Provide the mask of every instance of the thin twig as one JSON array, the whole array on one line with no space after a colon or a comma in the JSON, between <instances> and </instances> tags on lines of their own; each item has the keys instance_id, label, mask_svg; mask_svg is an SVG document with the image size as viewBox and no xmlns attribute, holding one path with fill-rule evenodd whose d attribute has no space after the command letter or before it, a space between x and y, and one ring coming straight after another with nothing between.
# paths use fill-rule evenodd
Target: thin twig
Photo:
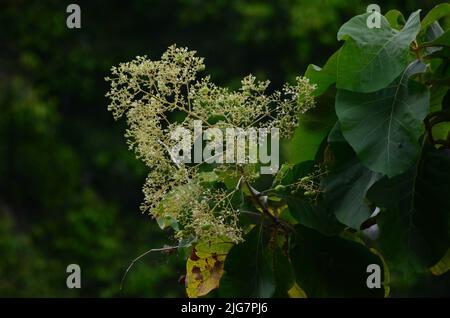
<instances>
[{"instance_id":1,"label":"thin twig","mask_svg":"<svg viewBox=\"0 0 450 318\"><path fill-rule=\"evenodd\" d=\"M124 274L121 280L120 289L122 291L124 284L126 278L129 271L134 265L135 263L145 256L153 252L165 252L175 250L179 248L179 246L175 246L171 247L168 247L152 249L149 250L140 255L132 261L124 273Z\"/></svg>"}]
</instances>

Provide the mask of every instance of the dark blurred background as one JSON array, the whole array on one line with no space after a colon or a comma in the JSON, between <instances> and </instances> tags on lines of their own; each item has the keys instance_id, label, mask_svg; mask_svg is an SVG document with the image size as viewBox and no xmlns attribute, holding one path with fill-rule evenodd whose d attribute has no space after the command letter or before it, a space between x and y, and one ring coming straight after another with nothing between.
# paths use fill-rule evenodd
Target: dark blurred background
<instances>
[{"instance_id":1,"label":"dark blurred background","mask_svg":"<svg viewBox=\"0 0 450 318\"><path fill-rule=\"evenodd\" d=\"M352 16L363 13L370 2L341 0L252 0L148 0L121 1L1 0L0 5L0 296L57 297L103 297L114 296L165 297L184 296L184 286L178 281L184 270L184 260L178 255L153 255L142 260L130 272L123 292L119 290L122 274L132 259L148 249L174 243L170 233L163 233L149 216L140 214L141 190L147 170L128 150L123 136L124 123L116 124L106 109L108 102L104 96L108 88L104 80L111 66L144 54L156 59L172 43L194 49L206 59L207 71L217 83L235 87L243 76L252 73L261 79L271 79L274 88L304 72L310 62L321 66L338 46L336 34L340 26ZM378 3L383 13L396 7L406 15L421 7L426 12L440 1L412 1L389 0ZM82 271L82 288L70 290L66 287L66 266L71 263L80 264ZM67 29L66 24L66 6L73 2L81 6L82 29Z\"/></svg>"}]
</instances>

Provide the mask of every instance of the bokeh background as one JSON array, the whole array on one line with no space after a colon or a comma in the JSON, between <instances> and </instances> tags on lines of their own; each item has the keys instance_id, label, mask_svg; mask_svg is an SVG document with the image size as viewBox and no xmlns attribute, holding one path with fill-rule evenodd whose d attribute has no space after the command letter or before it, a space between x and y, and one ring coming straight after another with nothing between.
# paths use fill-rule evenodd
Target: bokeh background
<instances>
[{"instance_id":1,"label":"bokeh background","mask_svg":"<svg viewBox=\"0 0 450 318\"><path fill-rule=\"evenodd\" d=\"M41 297L166 297L185 296L182 281L184 263L181 255L152 255L139 262L130 272L123 290L119 290L122 274L132 259L148 249L174 244L171 234L161 231L149 216L140 214L141 190L147 170L128 150L123 135L124 125L115 123L107 109L107 101L104 96L108 88L104 80L112 66L142 54L157 59L167 47L174 43L197 50L206 59L207 71L218 84L235 87L243 76L253 72L259 79L271 79L274 88L304 72L310 62L321 66L338 46L336 34L341 24L354 15L363 13L370 2L341 0L140 0L118 1L0 0L0 297ZM426 12L440 1L412 1L389 0L377 2L384 13L396 7L406 15L421 7ZM69 290L66 286L66 266L71 263L80 264L82 271L82 289ZM66 6L73 2L81 6L82 29L66 29Z\"/></svg>"}]
</instances>

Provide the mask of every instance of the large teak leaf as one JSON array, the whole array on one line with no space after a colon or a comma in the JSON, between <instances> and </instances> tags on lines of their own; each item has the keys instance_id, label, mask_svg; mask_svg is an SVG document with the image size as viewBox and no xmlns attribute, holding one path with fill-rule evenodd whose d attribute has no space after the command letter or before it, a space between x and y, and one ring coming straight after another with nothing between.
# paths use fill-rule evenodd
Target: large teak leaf
<instances>
[{"instance_id":1,"label":"large teak leaf","mask_svg":"<svg viewBox=\"0 0 450 318\"><path fill-rule=\"evenodd\" d=\"M384 288L369 289L366 284L368 275L367 268L370 264L376 264L383 270L383 263L380 257L371 252L368 248L359 243L342 238L337 236L333 237L327 237L315 231L301 226L297 226L295 247L291 252L291 257L298 284L306 293L310 297L384 297ZM384 281L384 273L382 273L381 281Z\"/></svg>"},{"instance_id":2,"label":"large teak leaf","mask_svg":"<svg viewBox=\"0 0 450 318\"><path fill-rule=\"evenodd\" d=\"M411 282L416 273L423 272L440 261L450 246L449 230L450 226L450 202L448 198L450 191L450 150L437 150L430 146L423 150L423 154L417 166L403 174L391 179L385 178L374 185L368 194L369 199L378 206L385 209L380 215L378 222L380 229L379 243L385 258L397 279L407 282Z\"/></svg>"},{"instance_id":3,"label":"large teak leaf","mask_svg":"<svg viewBox=\"0 0 450 318\"><path fill-rule=\"evenodd\" d=\"M381 175L371 171L359 163L349 166L334 177L327 179L324 191L327 200L331 201L331 198L335 198L332 210L338 220L342 223L354 229L359 229L362 223L366 221L371 215L372 211L365 200L366 193L373 184L378 181Z\"/></svg>"},{"instance_id":4,"label":"large teak leaf","mask_svg":"<svg viewBox=\"0 0 450 318\"><path fill-rule=\"evenodd\" d=\"M425 71L425 65L417 61L410 64L400 77L395 80L390 86L373 93L359 93L342 90L338 90L336 98L336 111L343 135L355 151L363 164L372 170L392 177L405 171L413 165L417 158L419 147L418 140L423 130L423 121L429 110L429 91L427 87L409 78L413 75Z\"/></svg>"},{"instance_id":5,"label":"large teak leaf","mask_svg":"<svg viewBox=\"0 0 450 318\"><path fill-rule=\"evenodd\" d=\"M381 89L385 87L390 83L404 70L408 63L408 53L411 42L415 39L420 29L420 10L415 12L410 16L402 30L398 31L392 28L386 18L380 15L381 28L368 28L367 21L371 13L356 16L342 26L338 33L338 40L347 40L338 55L337 76L337 80L336 84L337 88L358 92L373 92Z\"/></svg>"},{"instance_id":6,"label":"large teak leaf","mask_svg":"<svg viewBox=\"0 0 450 318\"><path fill-rule=\"evenodd\" d=\"M312 64L309 65L305 73L305 77L307 77L311 82L317 86L316 90L313 92L314 96L319 96L323 94L330 86L336 82L337 66L337 60L339 52L339 50L330 57L326 63L323 68Z\"/></svg>"},{"instance_id":7,"label":"large teak leaf","mask_svg":"<svg viewBox=\"0 0 450 318\"><path fill-rule=\"evenodd\" d=\"M354 229L359 229L362 223L370 217L373 211L366 199L366 193L372 185L383 176L378 173L372 171L361 164L351 147L346 142L342 134L339 123L332 129L328 137L329 144L327 149L331 159L329 164L331 171L323 178L321 186L323 190L324 203L326 204L330 213L334 214L339 222Z\"/></svg>"},{"instance_id":8,"label":"large teak leaf","mask_svg":"<svg viewBox=\"0 0 450 318\"><path fill-rule=\"evenodd\" d=\"M443 3L436 6L431 10L430 10L422 21L421 26L421 33L425 32L428 28L430 26L435 22L444 17L448 15L450 15L450 4L448 3Z\"/></svg>"},{"instance_id":9,"label":"large teak leaf","mask_svg":"<svg viewBox=\"0 0 450 318\"><path fill-rule=\"evenodd\" d=\"M250 297L265 298L270 297L274 294L276 286L276 282L273 265L273 253L270 253L267 243L268 239L262 224L254 227L245 237L245 241L233 247L228 254L225 264L225 274L221 282L220 290L220 295L226 297Z\"/></svg>"}]
</instances>

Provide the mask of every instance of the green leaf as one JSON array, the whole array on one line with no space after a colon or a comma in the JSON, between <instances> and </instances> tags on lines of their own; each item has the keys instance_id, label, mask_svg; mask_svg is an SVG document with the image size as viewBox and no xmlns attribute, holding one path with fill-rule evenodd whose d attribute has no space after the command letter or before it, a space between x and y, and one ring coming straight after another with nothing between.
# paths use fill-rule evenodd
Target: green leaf
<instances>
[{"instance_id":1,"label":"green leaf","mask_svg":"<svg viewBox=\"0 0 450 318\"><path fill-rule=\"evenodd\" d=\"M263 298L270 297L274 294L276 285L273 269L273 256L268 249L267 245L268 237L266 237L262 223L252 229L245 237L245 242L234 246L230 251L225 262L225 274L221 282L219 292L222 297L252 297Z\"/></svg>"},{"instance_id":2,"label":"green leaf","mask_svg":"<svg viewBox=\"0 0 450 318\"><path fill-rule=\"evenodd\" d=\"M288 291L295 285L295 276L292 265L288 257L280 247L276 247L274 253L274 271L276 282L276 294L283 297L288 295Z\"/></svg>"},{"instance_id":3,"label":"green leaf","mask_svg":"<svg viewBox=\"0 0 450 318\"><path fill-rule=\"evenodd\" d=\"M296 195L280 195L287 203L290 213L298 223L309 228L314 229L326 235L333 235L342 231L343 227L337 220L332 210L328 208L326 204L311 203L307 198L300 194Z\"/></svg>"},{"instance_id":4,"label":"green leaf","mask_svg":"<svg viewBox=\"0 0 450 318\"><path fill-rule=\"evenodd\" d=\"M331 235L336 234L342 231L343 227L336 219L332 212L326 205L316 202L312 202L300 192L297 192L293 194L290 193L291 188L286 187L282 192L278 191L277 196L285 200L288 206L290 214L297 222L305 226L316 230L327 235ZM282 179L278 181L278 185L288 185L299 181L303 177L307 176L311 171L313 167L313 161L306 161L288 168L284 166L285 171Z\"/></svg>"},{"instance_id":5,"label":"green leaf","mask_svg":"<svg viewBox=\"0 0 450 318\"><path fill-rule=\"evenodd\" d=\"M317 106L304 114L300 115L299 124L295 131L294 135L288 145L286 151L287 161L294 164L309 160L314 160L321 144L336 121L336 116L333 107L332 101L325 98L326 99L321 100Z\"/></svg>"},{"instance_id":6,"label":"green leaf","mask_svg":"<svg viewBox=\"0 0 450 318\"><path fill-rule=\"evenodd\" d=\"M384 297L384 288L374 289L369 289L366 284L367 278L370 274L366 272L368 264L378 264L382 270L382 276L381 281L384 281L383 264L381 259L362 244L339 237L327 237L313 230L298 225L295 246L291 253L291 258L296 276L297 283L306 293L310 297Z\"/></svg>"},{"instance_id":7,"label":"green leaf","mask_svg":"<svg viewBox=\"0 0 450 318\"><path fill-rule=\"evenodd\" d=\"M378 223L380 230L379 245L393 275L397 281L411 284L415 275L426 272L428 268L437 263L443 256L450 245L449 229L450 221L450 202L448 198L450 191L450 150L438 150L428 146L423 151L422 157L418 165L409 171L392 179L384 178L373 186L368 193L368 198L378 206L386 210L378 216Z\"/></svg>"},{"instance_id":8,"label":"green leaf","mask_svg":"<svg viewBox=\"0 0 450 318\"><path fill-rule=\"evenodd\" d=\"M438 22L433 22L430 26L426 33L426 34L425 38L427 42L430 41L432 41L438 38L444 34L444 31Z\"/></svg>"},{"instance_id":9,"label":"green leaf","mask_svg":"<svg viewBox=\"0 0 450 318\"><path fill-rule=\"evenodd\" d=\"M393 28L397 30L399 30L405 25L406 21L404 18L403 14L399 11L394 9L389 11L385 14L385 17L389 23L389 25Z\"/></svg>"},{"instance_id":10,"label":"green leaf","mask_svg":"<svg viewBox=\"0 0 450 318\"><path fill-rule=\"evenodd\" d=\"M412 14L407 21L403 29L399 31L392 29L385 17L381 16L381 27L371 29L367 27L367 19L371 13L360 15L353 18L342 26L338 33L338 40L346 39L346 43L342 47L338 56L337 79L336 84L337 88L358 92L372 92L380 90L388 85L404 70L408 63L408 57L409 47L411 43L415 38L420 28L419 14L420 9Z\"/></svg>"},{"instance_id":11,"label":"green leaf","mask_svg":"<svg viewBox=\"0 0 450 318\"><path fill-rule=\"evenodd\" d=\"M437 86L435 85L431 88L430 93L430 112L435 112L439 111L443 109L443 101L449 89L449 87L443 86Z\"/></svg>"},{"instance_id":12,"label":"green leaf","mask_svg":"<svg viewBox=\"0 0 450 318\"><path fill-rule=\"evenodd\" d=\"M450 58L450 48L445 46L437 50L433 50L433 52L425 57L428 59L435 58L439 58L446 59ZM431 48L426 48L429 49Z\"/></svg>"},{"instance_id":13,"label":"green leaf","mask_svg":"<svg viewBox=\"0 0 450 318\"><path fill-rule=\"evenodd\" d=\"M437 124L432 127L432 135L434 140L438 140L443 141L447 140L448 137L450 133L450 122L442 122Z\"/></svg>"},{"instance_id":14,"label":"green leaf","mask_svg":"<svg viewBox=\"0 0 450 318\"><path fill-rule=\"evenodd\" d=\"M421 30L419 32L424 33L432 23L450 14L450 4L446 3L443 3L436 6L431 10L428 13L422 21L421 26Z\"/></svg>"},{"instance_id":15,"label":"green leaf","mask_svg":"<svg viewBox=\"0 0 450 318\"><path fill-rule=\"evenodd\" d=\"M370 217L373 211L368 205L366 201L366 193L374 183L381 179L382 175L368 169L360 163L351 149L346 151L340 151L346 153L345 158L345 165L334 170L332 174L328 176L324 179L322 187L324 190L324 200L329 202L329 208L340 222L354 229L359 229L362 223ZM338 144L333 147L351 147Z\"/></svg>"},{"instance_id":16,"label":"green leaf","mask_svg":"<svg viewBox=\"0 0 450 318\"><path fill-rule=\"evenodd\" d=\"M436 46L441 46L450 47L450 30L445 31L443 34L432 41L424 43L423 45L431 47Z\"/></svg>"},{"instance_id":17,"label":"green leaf","mask_svg":"<svg viewBox=\"0 0 450 318\"><path fill-rule=\"evenodd\" d=\"M338 50L329 59L323 68L313 65L309 65L305 75L312 83L318 85L313 96L319 96L324 95L319 99L316 107L301 115L300 116L299 124L289 144L283 144L284 153L286 153L287 161L294 164L309 160L314 160L317 152L325 137L336 121L336 117L332 107L331 95L324 94L332 84L336 83L337 60Z\"/></svg>"},{"instance_id":18,"label":"green leaf","mask_svg":"<svg viewBox=\"0 0 450 318\"><path fill-rule=\"evenodd\" d=\"M346 143L346 141L343 135L341 130L339 121L337 121L331 130L329 134L327 139L328 143Z\"/></svg>"},{"instance_id":19,"label":"green leaf","mask_svg":"<svg viewBox=\"0 0 450 318\"><path fill-rule=\"evenodd\" d=\"M315 96L319 96L323 94L330 86L336 82L337 64L337 59L339 52L339 50L333 54L326 63L323 68L317 66L312 64L309 65L306 71L304 76L308 78L312 83L317 85L317 87L313 94Z\"/></svg>"},{"instance_id":20,"label":"green leaf","mask_svg":"<svg viewBox=\"0 0 450 318\"><path fill-rule=\"evenodd\" d=\"M367 94L338 90L336 98L336 111L343 135L355 151L363 164L373 171L382 173L392 177L405 171L413 165L417 158L419 147L418 139L423 129L422 123L428 112L429 106L429 91L425 86L410 79L411 76L424 71L426 66L422 63L417 61L410 64L399 78L398 78L389 86L376 92Z\"/></svg>"},{"instance_id":21,"label":"green leaf","mask_svg":"<svg viewBox=\"0 0 450 318\"><path fill-rule=\"evenodd\" d=\"M448 85L432 85L430 89L430 112L436 112L444 109L448 107L448 103L444 104L444 99L447 94L450 87L449 81L450 79L450 59L436 59L431 61L435 63L430 63L430 66L434 66L431 71L431 74L429 74L429 80L437 83L444 84L446 80ZM444 48L444 50L449 50L449 48Z\"/></svg>"}]
</instances>

